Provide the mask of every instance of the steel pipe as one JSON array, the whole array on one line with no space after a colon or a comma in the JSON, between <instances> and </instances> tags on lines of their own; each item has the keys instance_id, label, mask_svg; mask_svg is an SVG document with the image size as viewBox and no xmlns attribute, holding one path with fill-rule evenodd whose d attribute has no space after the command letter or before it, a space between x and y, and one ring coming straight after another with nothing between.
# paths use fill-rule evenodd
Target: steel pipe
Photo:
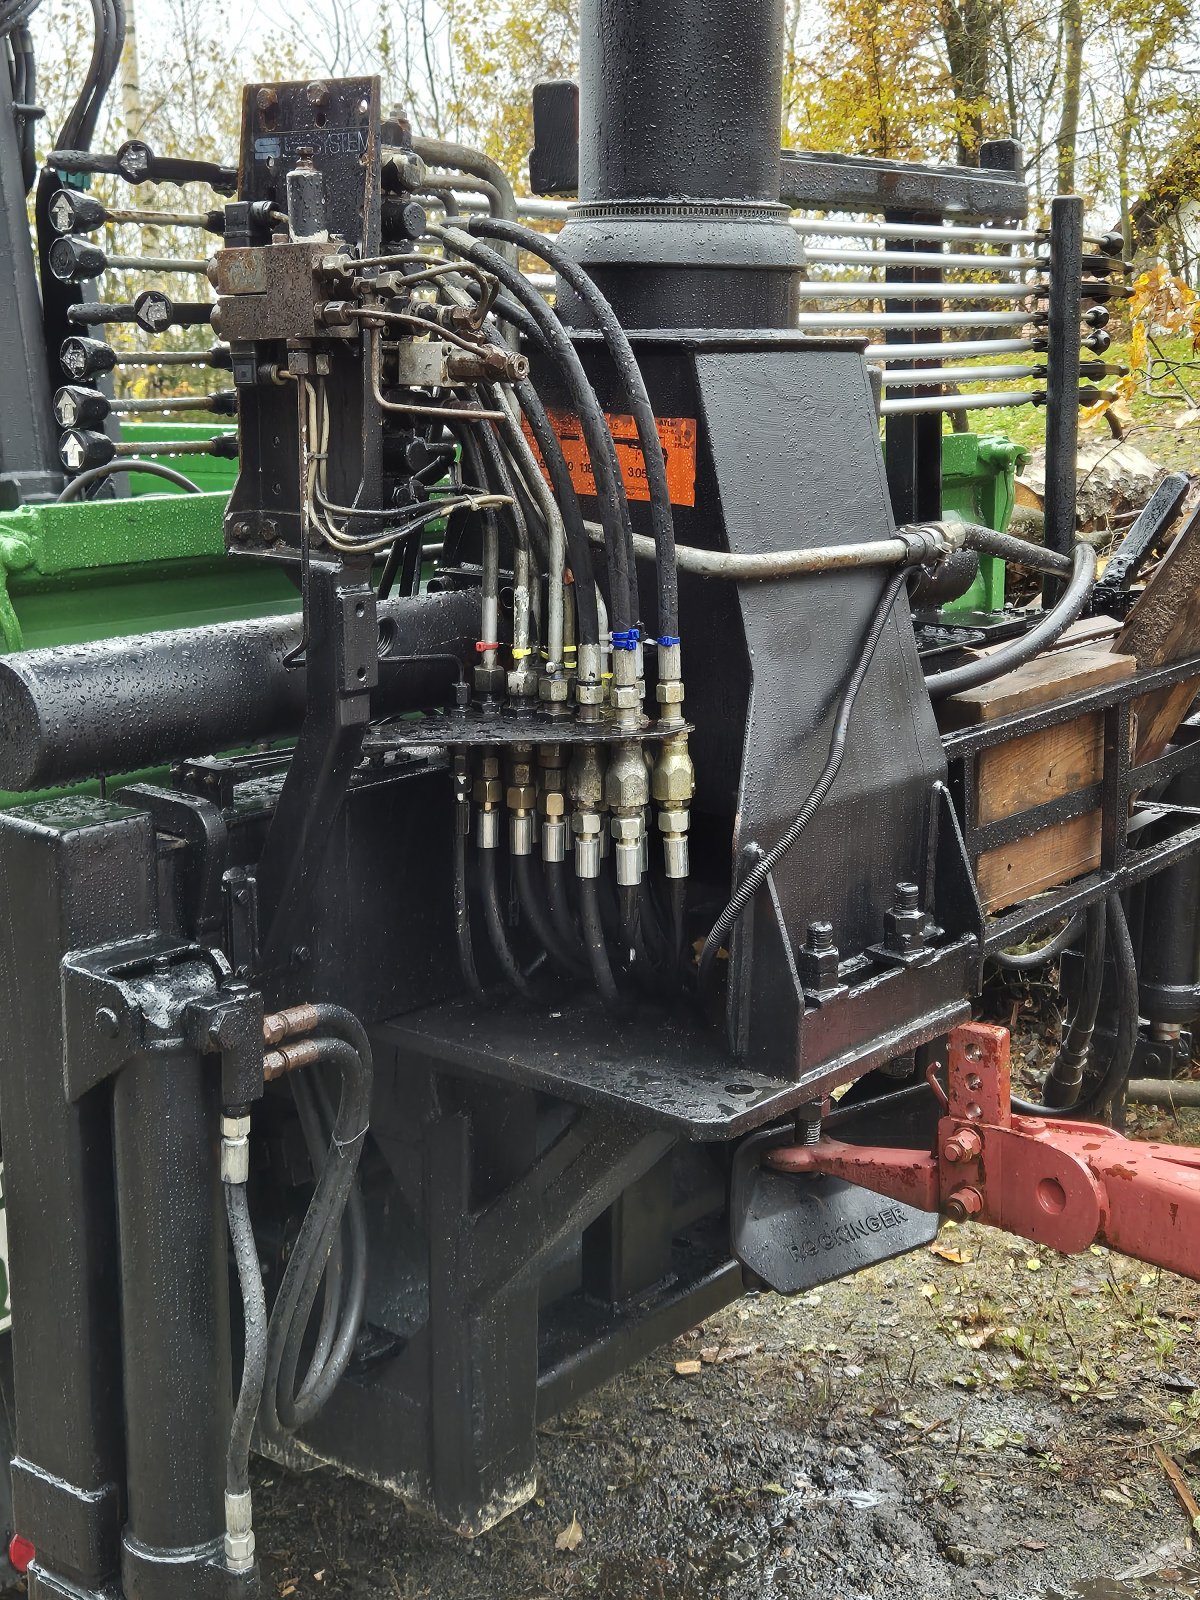
<instances>
[{"instance_id":1,"label":"steel pipe","mask_svg":"<svg viewBox=\"0 0 1200 1600\"><path fill-rule=\"evenodd\" d=\"M800 312L793 321L797 328L827 329L907 328L911 329L997 327L1021 327L1046 321L1043 313L1016 310L927 312L919 314L900 312L848 311ZM908 359L911 346L897 347L897 357Z\"/></svg>"},{"instance_id":2,"label":"steel pipe","mask_svg":"<svg viewBox=\"0 0 1200 1600\"><path fill-rule=\"evenodd\" d=\"M868 360L889 363L921 359L941 360L950 357L956 358L979 357L1041 350L1045 341L1029 339L1008 339L1010 340L952 341L910 345L880 344L869 344L864 354Z\"/></svg>"},{"instance_id":3,"label":"steel pipe","mask_svg":"<svg viewBox=\"0 0 1200 1600\"><path fill-rule=\"evenodd\" d=\"M1008 392L991 392L980 395L905 398L884 401L880 407L882 415L911 414L1005 407L1039 403L1045 400L1045 391L1012 391Z\"/></svg>"},{"instance_id":4,"label":"steel pipe","mask_svg":"<svg viewBox=\"0 0 1200 1600\"><path fill-rule=\"evenodd\" d=\"M1032 256L990 256L922 251L901 251L847 250L818 247L806 247L805 254L808 262L847 266L909 266L961 269L978 272L1046 271L1048 263L1044 258Z\"/></svg>"},{"instance_id":5,"label":"steel pipe","mask_svg":"<svg viewBox=\"0 0 1200 1600\"><path fill-rule=\"evenodd\" d=\"M296 734L303 716L306 696L305 672L285 665L285 657L301 643L301 617L292 614L14 653L0 659L0 788L17 791L54 787L102 774L128 773L181 758ZM380 604L380 681L372 705L381 714L444 702L455 664L472 658L480 624L480 596L475 590L398 598Z\"/></svg>"},{"instance_id":6,"label":"steel pipe","mask_svg":"<svg viewBox=\"0 0 1200 1600\"><path fill-rule=\"evenodd\" d=\"M880 282L872 280L832 280L826 281L807 279L796 286L797 297L806 300L829 298L881 299L894 298L909 301L931 301L1045 298L1049 292L1048 284L1019 284L1009 283L987 284L963 284L942 282Z\"/></svg>"},{"instance_id":7,"label":"steel pipe","mask_svg":"<svg viewBox=\"0 0 1200 1600\"><path fill-rule=\"evenodd\" d=\"M1042 364L965 368L932 366L921 368L894 368L882 374L884 388L953 383L975 383L985 381L1001 381L1032 377L1044 378L1046 369Z\"/></svg>"}]
</instances>

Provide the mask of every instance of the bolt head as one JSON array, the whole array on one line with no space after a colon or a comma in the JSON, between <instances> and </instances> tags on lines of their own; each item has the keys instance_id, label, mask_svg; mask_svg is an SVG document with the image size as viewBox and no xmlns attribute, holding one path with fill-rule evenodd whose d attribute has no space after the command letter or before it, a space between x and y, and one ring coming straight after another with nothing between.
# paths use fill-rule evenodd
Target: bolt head
<instances>
[{"instance_id":1,"label":"bolt head","mask_svg":"<svg viewBox=\"0 0 1200 1600\"><path fill-rule=\"evenodd\" d=\"M116 1038L120 1030L120 1020L117 1014L112 1008L102 1007L96 1011L94 1020L97 1031L106 1037Z\"/></svg>"}]
</instances>

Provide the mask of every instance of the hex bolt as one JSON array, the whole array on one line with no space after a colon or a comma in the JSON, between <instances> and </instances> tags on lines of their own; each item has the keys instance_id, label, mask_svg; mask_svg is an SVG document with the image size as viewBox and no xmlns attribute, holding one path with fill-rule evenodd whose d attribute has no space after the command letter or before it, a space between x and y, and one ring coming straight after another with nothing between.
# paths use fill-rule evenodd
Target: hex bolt
<instances>
[{"instance_id":1,"label":"hex bolt","mask_svg":"<svg viewBox=\"0 0 1200 1600\"><path fill-rule=\"evenodd\" d=\"M962 1129L946 1141L944 1148L945 1159L952 1163L962 1163L973 1159L981 1153L982 1145L980 1138L972 1129Z\"/></svg>"},{"instance_id":2,"label":"hex bolt","mask_svg":"<svg viewBox=\"0 0 1200 1600\"><path fill-rule=\"evenodd\" d=\"M918 886L910 882L901 882L896 884L896 892L900 910L911 911L919 908L920 891Z\"/></svg>"},{"instance_id":3,"label":"hex bolt","mask_svg":"<svg viewBox=\"0 0 1200 1600\"><path fill-rule=\"evenodd\" d=\"M826 921L813 921L808 924L806 938L806 948L813 953L817 954L830 950L833 946L833 931L832 924Z\"/></svg>"},{"instance_id":4,"label":"hex bolt","mask_svg":"<svg viewBox=\"0 0 1200 1600\"><path fill-rule=\"evenodd\" d=\"M107 1007L96 1010L94 1021L98 1031L109 1038L114 1038L118 1035L120 1027L119 1017L115 1011Z\"/></svg>"},{"instance_id":5,"label":"hex bolt","mask_svg":"<svg viewBox=\"0 0 1200 1600\"><path fill-rule=\"evenodd\" d=\"M964 1187L956 1190L949 1196L944 1205L944 1213L951 1221L962 1222L979 1213L983 1208L983 1199L978 1190L970 1187Z\"/></svg>"}]
</instances>

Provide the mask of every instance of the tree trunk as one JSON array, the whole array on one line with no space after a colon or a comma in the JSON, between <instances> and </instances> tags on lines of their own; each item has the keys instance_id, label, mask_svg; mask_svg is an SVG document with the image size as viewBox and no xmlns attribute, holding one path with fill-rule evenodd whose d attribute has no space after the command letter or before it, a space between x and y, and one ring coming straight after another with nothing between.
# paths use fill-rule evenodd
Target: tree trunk
<instances>
[{"instance_id":1,"label":"tree trunk","mask_svg":"<svg viewBox=\"0 0 1200 1600\"><path fill-rule=\"evenodd\" d=\"M1062 106L1056 142L1057 146L1056 179L1058 194L1074 193L1076 184L1076 152L1082 80L1083 36L1082 0L1064 0L1062 16L1063 42L1063 69Z\"/></svg>"}]
</instances>

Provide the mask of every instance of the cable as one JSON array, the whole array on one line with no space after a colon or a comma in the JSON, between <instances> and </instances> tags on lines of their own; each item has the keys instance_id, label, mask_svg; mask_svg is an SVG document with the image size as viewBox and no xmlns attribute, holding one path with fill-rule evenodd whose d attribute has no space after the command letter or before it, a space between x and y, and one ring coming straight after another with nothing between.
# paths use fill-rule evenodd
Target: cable
<instances>
[{"instance_id":1,"label":"cable","mask_svg":"<svg viewBox=\"0 0 1200 1600\"><path fill-rule=\"evenodd\" d=\"M511 243L544 260L579 296L595 320L628 398L644 460L655 548L658 585L658 631L661 638L679 636L678 587L673 516L662 447L653 410L640 369L627 336L607 298L584 270L544 235L513 222L475 216L468 225L470 232Z\"/></svg>"},{"instance_id":2,"label":"cable","mask_svg":"<svg viewBox=\"0 0 1200 1600\"><path fill-rule=\"evenodd\" d=\"M1075 550L1072 576L1059 601L1029 632L988 654L930 676L925 681L931 699L936 699L990 682L1023 664L1054 643L1081 614L1090 594L1096 567L1096 553L1088 544L1077 543Z\"/></svg>"},{"instance_id":3,"label":"cable","mask_svg":"<svg viewBox=\"0 0 1200 1600\"><path fill-rule=\"evenodd\" d=\"M878 601L854 667L845 685L835 713L828 757L824 767L795 819L781 839L751 867L717 920L705 941L698 965L697 988L702 989L708 986L717 956L724 940L750 904L761 885L801 836L835 781L844 757L850 721L856 701L881 636L906 579L906 573L903 569L890 578Z\"/></svg>"},{"instance_id":4,"label":"cable","mask_svg":"<svg viewBox=\"0 0 1200 1600\"><path fill-rule=\"evenodd\" d=\"M57 497L56 503L64 503L79 499L85 489L117 473L141 472L162 478L182 488L189 493L203 493L199 485L174 469L156 461L137 458L129 458L118 461L112 461L84 471L70 481Z\"/></svg>"},{"instance_id":5,"label":"cable","mask_svg":"<svg viewBox=\"0 0 1200 1600\"><path fill-rule=\"evenodd\" d=\"M1001 951L989 952L985 958L1004 970L1026 971L1038 969L1062 954L1075 940L1081 928L1083 920L1081 914L1075 914L1061 930L1045 943L1033 950L1016 953Z\"/></svg>"}]
</instances>

